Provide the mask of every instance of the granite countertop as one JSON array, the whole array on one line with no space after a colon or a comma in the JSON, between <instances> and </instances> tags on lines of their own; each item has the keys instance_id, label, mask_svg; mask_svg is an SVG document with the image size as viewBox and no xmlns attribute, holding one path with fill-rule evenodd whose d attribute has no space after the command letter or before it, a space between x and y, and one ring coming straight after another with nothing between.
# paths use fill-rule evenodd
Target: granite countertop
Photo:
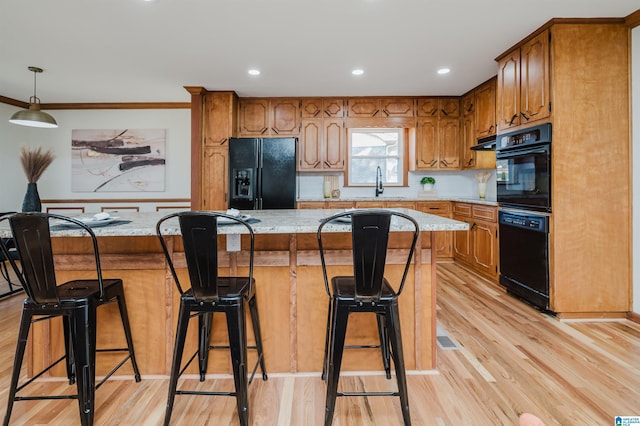
<instances>
[{"instance_id":1,"label":"granite countertop","mask_svg":"<svg viewBox=\"0 0 640 426\"><path fill-rule=\"evenodd\" d=\"M476 198L454 197L421 198L383 196L381 197L352 197L330 198L319 198L297 199L298 202L365 202L387 201L410 202L428 202L447 201L471 203L494 206L498 206L497 200L489 200Z\"/></svg>"},{"instance_id":2,"label":"granite countertop","mask_svg":"<svg viewBox=\"0 0 640 426\"><path fill-rule=\"evenodd\" d=\"M256 221L250 224L256 234L273 234L316 233L321 219L345 210L343 209L292 209L290 210L268 210L242 211L242 215L248 215ZM120 219L107 225L93 228L94 233L98 236L156 236L156 231L155 227L158 220L167 213L144 213L122 212L111 215ZM468 230L470 226L466 223L412 210L400 208L396 210L406 213L418 221L421 231L447 231ZM53 226L52 235L57 236L79 236L83 232L79 229L66 227L62 228ZM220 233L229 234L246 233L241 225L220 225ZM328 232L348 232L350 224L332 223L323 228ZM180 232L176 222L167 222L165 230L167 235L176 235ZM11 237L8 224L5 220L0 226L0 237ZM397 226L391 229L399 231L409 228ZM89 213L77 217L92 217Z\"/></svg>"}]
</instances>

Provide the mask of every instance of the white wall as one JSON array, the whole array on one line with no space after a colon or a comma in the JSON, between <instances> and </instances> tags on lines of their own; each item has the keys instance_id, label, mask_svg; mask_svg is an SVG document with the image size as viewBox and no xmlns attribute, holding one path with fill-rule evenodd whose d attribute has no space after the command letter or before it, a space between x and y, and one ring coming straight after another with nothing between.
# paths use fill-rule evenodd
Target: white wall
<instances>
[{"instance_id":1,"label":"white wall","mask_svg":"<svg viewBox=\"0 0 640 426\"><path fill-rule=\"evenodd\" d=\"M100 110L61 110L47 111L55 118L59 125L57 129L43 129L20 126L8 122L9 117L20 109L0 102L0 211L17 211L21 209L27 181L19 160L21 146L34 147L42 146L45 150L51 148L56 157L38 182L38 191L41 199L158 199L190 198L190 109ZM127 192L77 193L71 192L71 130L76 129L113 129L166 129L166 163L165 190L158 192Z\"/></svg>"},{"instance_id":2,"label":"white wall","mask_svg":"<svg viewBox=\"0 0 640 426\"><path fill-rule=\"evenodd\" d=\"M634 166L632 172L633 180L632 184L633 192L633 216L632 220L633 236L633 302L632 311L636 313L640 313L640 206L640 173L640 25L632 30L632 53L631 58L632 70L632 163Z\"/></svg>"},{"instance_id":3,"label":"white wall","mask_svg":"<svg viewBox=\"0 0 640 426\"><path fill-rule=\"evenodd\" d=\"M409 187L397 187L385 186L381 198L401 197L408 198L415 198L422 189L422 185L418 182L423 176L430 176L436 179L435 191L439 197L464 198L478 199L478 183L475 176L479 171L459 171L409 172ZM310 200L323 199L323 175L299 174L298 179L298 198ZM339 174L339 181L341 192L341 198L352 197L375 197L374 187L362 188L342 188L344 174ZM496 201L496 175L495 170L482 170L492 173L487 186L486 200Z\"/></svg>"}]
</instances>

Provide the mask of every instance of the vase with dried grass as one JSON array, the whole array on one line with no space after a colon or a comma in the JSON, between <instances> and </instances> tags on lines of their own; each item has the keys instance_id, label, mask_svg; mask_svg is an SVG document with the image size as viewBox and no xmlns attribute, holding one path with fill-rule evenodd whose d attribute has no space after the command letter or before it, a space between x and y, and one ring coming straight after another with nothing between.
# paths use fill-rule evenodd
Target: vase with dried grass
<instances>
[{"instance_id":1,"label":"vase with dried grass","mask_svg":"<svg viewBox=\"0 0 640 426\"><path fill-rule=\"evenodd\" d=\"M39 212L42 208L37 188L37 182L47 168L55 158L51 150L43 152L41 147L33 149L22 147L20 159L22 164L23 169L28 180L27 191L23 200L22 209L23 212Z\"/></svg>"}]
</instances>

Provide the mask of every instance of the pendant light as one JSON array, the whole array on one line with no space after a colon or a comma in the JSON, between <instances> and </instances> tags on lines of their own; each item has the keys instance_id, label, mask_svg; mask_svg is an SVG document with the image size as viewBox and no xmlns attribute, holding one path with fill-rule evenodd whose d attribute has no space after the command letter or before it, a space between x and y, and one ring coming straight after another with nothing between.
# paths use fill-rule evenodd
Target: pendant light
<instances>
[{"instance_id":1,"label":"pendant light","mask_svg":"<svg viewBox=\"0 0 640 426\"><path fill-rule=\"evenodd\" d=\"M45 128L57 128L58 124L52 116L47 113L40 110L40 100L36 95L36 79L37 73L42 73L43 69L29 65L28 69L34 73L34 95L30 97L28 110L19 111L12 115L9 122L16 124L27 126Z\"/></svg>"}]
</instances>

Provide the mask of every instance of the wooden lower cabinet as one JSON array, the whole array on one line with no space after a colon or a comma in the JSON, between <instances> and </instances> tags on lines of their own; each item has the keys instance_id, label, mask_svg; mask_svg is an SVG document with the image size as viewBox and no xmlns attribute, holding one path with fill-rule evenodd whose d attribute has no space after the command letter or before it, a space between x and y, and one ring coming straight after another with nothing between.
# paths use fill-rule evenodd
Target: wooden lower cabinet
<instances>
[{"instance_id":1,"label":"wooden lower cabinet","mask_svg":"<svg viewBox=\"0 0 640 426\"><path fill-rule=\"evenodd\" d=\"M454 202L453 207L453 219L469 223L470 230L453 232L453 255L454 259L482 275L492 280L498 280L498 258L497 207L475 204Z\"/></svg>"},{"instance_id":2,"label":"wooden lower cabinet","mask_svg":"<svg viewBox=\"0 0 640 426\"><path fill-rule=\"evenodd\" d=\"M436 245L435 249L436 253L436 258L438 261L445 260L451 260L453 253L453 231L447 231L445 232L436 232ZM452 218L451 207L451 202L447 201L421 201L416 203L416 210L448 218Z\"/></svg>"}]
</instances>

